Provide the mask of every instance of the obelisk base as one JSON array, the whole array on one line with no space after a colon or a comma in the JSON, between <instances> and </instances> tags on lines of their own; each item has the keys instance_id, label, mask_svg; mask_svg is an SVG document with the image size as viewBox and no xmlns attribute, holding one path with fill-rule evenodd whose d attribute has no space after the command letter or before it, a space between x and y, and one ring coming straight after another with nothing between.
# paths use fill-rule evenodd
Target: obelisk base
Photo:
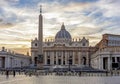
<instances>
[{"instance_id":1,"label":"obelisk base","mask_svg":"<svg viewBox=\"0 0 120 84\"><path fill-rule=\"evenodd\" d=\"M43 69L43 55L38 55L37 66L38 69Z\"/></svg>"}]
</instances>

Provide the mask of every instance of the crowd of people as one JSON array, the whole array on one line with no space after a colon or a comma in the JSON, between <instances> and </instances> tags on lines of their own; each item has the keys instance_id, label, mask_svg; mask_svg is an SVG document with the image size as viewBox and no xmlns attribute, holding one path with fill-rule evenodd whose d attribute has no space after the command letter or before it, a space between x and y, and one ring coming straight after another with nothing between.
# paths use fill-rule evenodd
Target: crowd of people
<instances>
[{"instance_id":1,"label":"crowd of people","mask_svg":"<svg viewBox=\"0 0 120 84\"><path fill-rule=\"evenodd\" d=\"M45 76L49 75L62 76L119 76L120 74L119 70L118 72L74 72L70 71L64 72L59 72L61 71L55 72L48 71L38 70L23 70L25 71L18 70L20 71L12 70L3 70L5 71L1 71L2 76L3 75L6 75L7 78L9 78L9 75L13 75L14 78L16 75L20 75L33 76Z\"/></svg>"}]
</instances>

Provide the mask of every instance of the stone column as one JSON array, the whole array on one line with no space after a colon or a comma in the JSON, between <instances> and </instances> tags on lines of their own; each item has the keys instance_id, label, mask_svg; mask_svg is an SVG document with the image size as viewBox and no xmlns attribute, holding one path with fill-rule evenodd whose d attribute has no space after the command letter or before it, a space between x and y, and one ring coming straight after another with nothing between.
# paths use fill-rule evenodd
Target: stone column
<instances>
[{"instance_id":1,"label":"stone column","mask_svg":"<svg viewBox=\"0 0 120 84\"><path fill-rule=\"evenodd\" d=\"M81 65L81 52L78 52L77 57L78 55L78 65Z\"/></svg>"},{"instance_id":2,"label":"stone column","mask_svg":"<svg viewBox=\"0 0 120 84\"><path fill-rule=\"evenodd\" d=\"M75 65L75 52L73 50L73 59L72 57L73 62L72 65Z\"/></svg>"},{"instance_id":3,"label":"stone column","mask_svg":"<svg viewBox=\"0 0 120 84\"><path fill-rule=\"evenodd\" d=\"M47 65L47 56L46 51L44 55L46 55L43 57L45 57L44 61L45 59L45 63L43 64Z\"/></svg>"},{"instance_id":4,"label":"stone column","mask_svg":"<svg viewBox=\"0 0 120 84\"><path fill-rule=\"evenodd\" d=\"M56 52L55 50L54 57L54 61L56 61ZM54 65L56 65L55 63Z\"/></svg>"},{"instance_id":5,"label":"stone column","mask_svg":"<svg viewBox=\"0 0 120 84\"><path fill-rule=\"evenodd\" d=\"M62 50L61 59L61 65L63 65L63 52Z\"/></svg>"},{"instance_id":6,"label":"stone column","mask_svg":"<svg viewBox=\"0 0 120 84\"><path fill-rule=\"evenodd\" d=\"M10 57L5 57L5 68L9 68L10 67L9 63L10 65Z\"/></svg>"},{"instance_id":7,"label":"stone column","mask_svg":"<svg viewBox=\"0 0 120 84\"><path fill-rule=\"evenodd\" d=\"M86 65L89 65L89 52L86 52Z\"/></svg>"},{"instance_id":8,"label":"stone column","mask_svg":"<svg viewBox=\"0 0 120 84\"><path fill-rule=\"evenodd\" d=\"M35 64L35 60L33 59L35 59L35 55L34 52L31 53L32 57L32 64Z\"/></svg>"},{"instance_id":9,"label":"stone column","mask_svg":"<svg viewBox=\"0 0 120 84\"><path fill-rule=\"evenodd\" d=\"M3 59L2 61L2 57L0 57L0 67L4 66L2 64Z\"/></svg>"},{"instance_id":10,"label":"stone column","mask_svg":"<svg viewBox=\"0 0 120 84\"><path fill-rule=\"evenodd\" d=\"M117 63L117 57L115 57L115 63Z\"/></svg>"},{"instance_id":11,"label":"stone column","mask_svg":"<svg viewBox=\"0 0 120 84\"><path fill-rule=\"evenodd\" d=\"M50 50L49 54L50 58L50 65L52 65L52 52Z\"/></svg>"},{"instance_id":12,"label":"stone column","mask_svg":"<svg viewBox=\"0 0 120 84\"><path fill-rule=\"evenodd\" d=\"M108 58L108 70L112 69L111 68L111 60L109 56Z\"/></svg>"},{"instance_id":13,"label":"stone column","mask_svg":"<svg viewBox=\"0 0 120 84\"><path fill-rule=\"evenodd\" d=\"M65 53L65 65L68 65L68 57L67 59L68 56L66 50Z\"/></svg>"},{"instance_id":14,"label":"stone column","mask_svg":"<svg viewBox=\"0 0 120 84\"><path fill-rule=\"evenodd\" d=\"M99 55L98 59L99 57L98 62L98 69L101 69L101 65L102 67L101 62L101 57ZM95 60L95 58L90 61L93 61L94 63ZM92 65L93 66L94 66L93 62ZM95 68L96 68L96 67L95 66Z\"/></svg>"},{"instance_id":15,"label":"stone column","mask_svg":"<svg viewBox=\"0 0 120 84\"><path fill-rule=\"evenodd\" d=\"M56 65L58 65L58 52L56 50Z\"/></svg>"},{"instance_id":16,"label":"stone column","mask_svg":"<svg viewBox=\"0 0 120 84\"><path fill-rule=\"evenodd\" d=\"M103 70L103 57L100 56L100 58L99 69Z\"/></svg>"},{"instance_id":17,"label":"stone column","mask_svg":"<svg viewBox=\"0 0 120 84\"><path fill-rule=\"evenodd\" d=\"M54 65L54 52L51 52L51 65Z\"/></svg>"}]
</instances>

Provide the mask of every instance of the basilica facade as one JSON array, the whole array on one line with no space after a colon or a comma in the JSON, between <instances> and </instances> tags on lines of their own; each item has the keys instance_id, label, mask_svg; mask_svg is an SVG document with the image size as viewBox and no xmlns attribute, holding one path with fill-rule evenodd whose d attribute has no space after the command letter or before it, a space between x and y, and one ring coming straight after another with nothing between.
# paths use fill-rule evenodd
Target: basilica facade
<instances>
[{"instance_id":1,"label":"basilica facade","mask_svg":"<svg viewBox=\"0 0 120 84\"><path fill-rule=\"evenodd\" d=\"M44 65L70 65L68 64L75 65L88 65L89 67L90 63L90 57L91 53L95 51L94 47L90 47L89 44L89 40L84 37L82 39L72 40L72 38L70 34L66 29L64 24L63 23L60 29L56 34L55 36L55 40L48 40L44 42L43 43L43 51L44 61ZM37 38L36 39L32 41L31 46L32 46L31 50L33 58L33 62L35 63L35 59L34 58L38 55L37 51L38 53L38 42L39 42Z\"/></svg>"},{"instance_id":2,"label":"basilica facade","mask_svg":"<svg viewBox=\"0 0 120 84\"><path fill-rule=\"evenodd\" d=\"M40 8L39 23L38 34L38 38L35 38L31 43L31 50L32 64L36 65L45 66L50 66L48 67L55 66L67 66L69 65L77 67L85 66L89 66L97 69L104 70L120 69L120 35L108 34L104 34L102 40L94 46L89 46L89 40L84 37L79 37L83 39L73 39L70 33L69 31L68 33L66 26L65 28L64 22L59 29L60 29L56 34L54 38L54 40L45 40L43 43L43 22L42 11Z\"/></svg>"},{"instance_id":3,"label":"basilica facade","mask_svg":"<svg viewBox=\"0 0 120 84\"><path fill-rule=\"evenodd\" d=\"M39 21L39 26L38 39L36 37L33 41L32 39L31 46L31 52L33 65L34 64L36 65L38 62L37 61L39 57L37 56L40 54L44 55L43 56L43 65L47 66L64 65L77 65L79 66L84 65L89 66L90 64L90 56L95 50L95 48L90 46L89 45L89 40L84 37L81 37L83 38L78 40L73 39L71 35L67 30L67 28L65 28L64 22L59 29L60 29L56 34L54 38L54 40L48 40L44 42L42 40L38 40L40 39L43 38L42 32L41 32L43 27L40 25L43 25L42 20L42 15L40 10ZM42 47L41 48L39 47L42 43Z\"/></svg>"}]
</instances>

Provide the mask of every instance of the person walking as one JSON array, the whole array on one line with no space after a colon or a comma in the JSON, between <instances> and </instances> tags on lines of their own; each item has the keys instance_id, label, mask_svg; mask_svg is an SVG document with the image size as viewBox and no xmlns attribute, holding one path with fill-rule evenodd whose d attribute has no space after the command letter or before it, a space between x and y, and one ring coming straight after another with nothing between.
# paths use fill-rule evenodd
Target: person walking
<instances>
[{"instance_id":1,"label":"person walking","mask_svg":"<svg viewBox=\"0 0 120 84\"><path fill-rule=\"evenodd\" d=\"M6 76L8 79L9 75L9 70L6 70Z\"/></svg>"},{"instance_id":2,"label":"person walking","mask_svg":"<svg viewBox=\"0 0 120 84\"><path fill-rule=\"evenodd\" d=\"M13 77L15 77L16 73L14 69L13 72Z\"/></svg>"}]
</instances>

